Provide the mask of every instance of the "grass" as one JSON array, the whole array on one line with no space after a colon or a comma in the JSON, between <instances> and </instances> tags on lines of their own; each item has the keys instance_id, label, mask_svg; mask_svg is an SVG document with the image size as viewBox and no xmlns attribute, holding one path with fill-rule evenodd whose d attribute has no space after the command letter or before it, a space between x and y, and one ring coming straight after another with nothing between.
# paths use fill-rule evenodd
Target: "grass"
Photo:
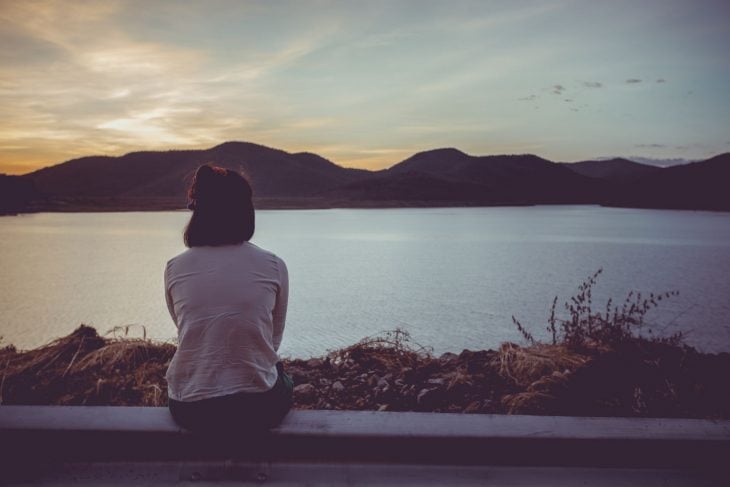
<instances>
[{"instance_id":1,"label":"grass","mask_svg":"<svg viewBox=\"0 0 730 487\"><path fill-rule=\"evenodd\" d=\"M94 328L82 325L69 335L55 340L37 349L21 352L10 346L0 349L0 363L4 364L0 381L0 404L14 403L27 404L81 404L90 405L107 404L152 406L165 404L167 399L164 377L167 366L175 351L174 345L153 342L144 338L137 339L122 337L106 338L99 336Z\"/></svg>"},{"instance_id":2,"label":"grass","mask_svg":"<svg viewBox=\"0 0 730 487\"><path fill-rule=\"evenodd\" d=\"M549 339L541 343L518 321L514 321L526 344L504 343L496 350L480 350L434 356L431 350L414 342L406 331L398 329L366 338L352 345L309 360L286 359L285 366L297 385L306 386L295 390L295 407L303 409L339 409L606 416L632 416L730 418L730 354L703 354L683 344L681 334L663 338L645 335L644 315L673 293L643 296L632 292L619 307L610 302L595 312L591 291L601 273L600 269L580 286L576 295L565 302L566 318L557 318L557 297L553 301L547 327ZM147 339L143 329L142 338L129 338L130 328L116 328L102 338L93 328L83 325L70 334L35 350L19 351L10 345L0 349L0 404L22 404L164 406L167 402L165 373L176 346Z\"/></svg>"}]
</instances>

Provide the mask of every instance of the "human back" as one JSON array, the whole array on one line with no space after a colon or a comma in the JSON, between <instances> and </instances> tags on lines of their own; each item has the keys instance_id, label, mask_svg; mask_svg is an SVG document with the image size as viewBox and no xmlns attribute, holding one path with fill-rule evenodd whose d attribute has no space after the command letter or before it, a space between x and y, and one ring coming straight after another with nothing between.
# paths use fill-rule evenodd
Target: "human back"
<instances>
[{"instance_id":1,"label":"human back","mask_svg":"<svg viewBox=\"0 0 730 487\"><path fill-rule=\"evenodd\" d=\"M277 351L282 339L286 309L282 293L286 292L288 278L286 266L279 257L250 243L246 242L238 245L194 247L171 259L166 267L165 276L178 326L178 350L170 364L167 375L169 396L178 401L191 401L240 392L265 392L273 387L277 378L276 364L278 360Z\"/></svg>"},{"instance_id":2,"label":"human back","mask_svg":"<svg viewBox=\"0 0 730 487\"><path fill-rule=\"evenodd\" d=\"M284 261L276 255L249 242L254 233L255 221L251 186L243 175L237 171L204 165L197 170L188 194L192 214L184 235L187 250L169 260L164 273L166 303L178 333L178 346L167 372L169 407L174 419L185 428L206 432L239 430L245 427L273 426L282 419L292 404L292 384L276 354L283 337L288 299L288 272Z\"/></svg>"}]
</instances>

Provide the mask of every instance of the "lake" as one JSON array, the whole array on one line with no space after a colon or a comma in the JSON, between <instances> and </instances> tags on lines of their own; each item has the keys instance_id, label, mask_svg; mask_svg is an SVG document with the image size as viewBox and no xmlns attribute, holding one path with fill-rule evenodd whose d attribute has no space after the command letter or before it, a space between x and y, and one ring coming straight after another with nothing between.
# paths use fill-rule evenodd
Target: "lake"
<instances>
[{"instance_id":1,"label":"lake","mask_svg":"<svg viewBox=\"0 0 730 487\"><path fill-rule=\"evenodd\" d=\"M481 208L281 210L259 211L253 242L280 255L288 263L291 285L289 312L281 355L302 358L351 344L364 337L397 327L407 330L418 344L431 347L435 353L497 347L501 342L522 340L511 320L512 314L538 336L543 336L552 298L558 294L560 304L574 294L582 281L601 267L603 272L593 294L597 309L603 309L608 296L621 302L629 291L656 292L679 290L679 296L663 302L646 317L658 334L686 331L688 343L708 352L730 351L730 213L605 208L591 205ZM167 259L184 250L181 236L188 212L131 212L127 213L45 213L0 218L0 335L5 343L28 349L70 332L82 322L95 326L102 334L113 327L134 324L129 333L140 337L143 326L149 338L174 340L175 330L164 303L163 272Z\"/></svg>"}]
</instances>

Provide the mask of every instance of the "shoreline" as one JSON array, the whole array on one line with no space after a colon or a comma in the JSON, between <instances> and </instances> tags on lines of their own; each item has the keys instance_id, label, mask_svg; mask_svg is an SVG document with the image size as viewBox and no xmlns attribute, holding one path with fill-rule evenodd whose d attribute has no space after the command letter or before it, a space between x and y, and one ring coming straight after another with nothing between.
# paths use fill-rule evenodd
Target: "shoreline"
<instances>
[{"instance_id":1,"label":"shoreline","mask_svg":"<svg viewBox=\"0 0 730 487\"><path fill-rule=\"evenodd\" d=\"M284 360L286 370L295 382L294 409L316 409L598 416L658 417L730 419L730 353L707 354L684 345L634 339L609 347L598 345L576 349L563 344L542 344L520 345L505 342L499 349L445 353L437 357L411 344L407 333L396 330L314 358ZM11 344L0 349L0 404L163 406L167 403L165 372L175 349L175 345L143 339L100 337L94 328L82 325L72 333L37 349L18 351Z\"/></svg>"}]
</instances>

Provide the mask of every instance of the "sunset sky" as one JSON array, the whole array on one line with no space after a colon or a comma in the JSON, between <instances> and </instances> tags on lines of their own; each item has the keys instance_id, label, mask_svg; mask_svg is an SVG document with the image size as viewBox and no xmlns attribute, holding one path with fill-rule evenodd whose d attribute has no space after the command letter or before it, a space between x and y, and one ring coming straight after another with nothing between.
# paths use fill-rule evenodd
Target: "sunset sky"
<instances>
[{"instance_id":1,"label":"sunset sky","mask_svg":"<svg viewBox=\"0 0 730 487\"><path fill-rule=\"evenodd\" d=\"M86 154L120 155L129 151L211 147L227 140L250 141L290 151L312 151L345 166L379 168L390 166L419 150L451 146L472 154L533 153L559 162L614 155L696 159L730 150L730 4L727 0L495 1L95 1L0 1L0 172L19 174Z\"/></svg>"}]
</instances>

